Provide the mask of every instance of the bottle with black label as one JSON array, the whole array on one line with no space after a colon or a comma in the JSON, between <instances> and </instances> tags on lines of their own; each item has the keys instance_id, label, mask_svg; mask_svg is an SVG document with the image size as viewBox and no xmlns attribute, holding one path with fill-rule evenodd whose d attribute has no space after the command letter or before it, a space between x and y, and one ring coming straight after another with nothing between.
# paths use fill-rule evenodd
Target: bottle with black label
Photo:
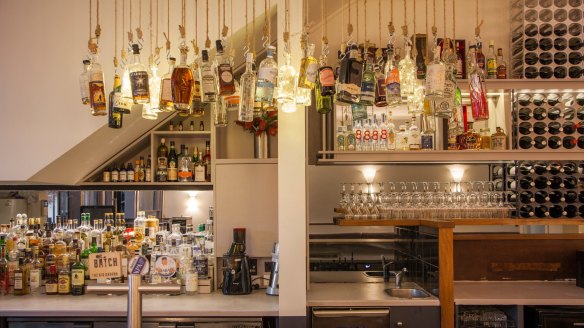
<instances>
[{"instance_id":1,"label":"bottle with black label","mask_svg":"<svg viewBox=\"0 0 584 328\"><path fill-rule=\"evenodd\" d=\"M133 44L132 48L134 56L134 63L129 66L130 77L132 96L134 103L139 104L144 104L150 102L149 86L149 78L148 73L145 66L140 62L140 49L138 44Z\"/></svg>"},{"instance_id":2,"label":"bottle with black label","mask_svg":"<svg viewBox=\"0 0 584 328\"><path fill-rule=\"evenodd\" d=\"M216 40L216 47L217 53L215 59L215 66L217 70L218 81L219 91L219 95L230 95L235 93L235 87L234 80L230 58L226 55L224 53L223 45L221 40Z\"/></svg>"},{"instance_id":3,"label":"bottle with black label","mask_svg":"<svg viewBox=\"0 0 584 328\"><path fill-rule=\"evenodd\" d=\"M84 285L85 287L85 270L87 269L81 261L80 256L81 249L77 249L76 254L76 259L72 266L71 273L71 294L75 296L79 296L85 293Z\"/></svg>"},{"instance_id":4,"label":"bottle with black label","mask_svg":"<svg viewBox=\"0 0 584 328\"><path fill-rule=\"evenodd\" d=\"M168 158L168 172L167 181L172 182L177 182L178 180L178 158L176 152L175 145L174 141L170 141L170 148Z\"/></svg>"}]
</instances>

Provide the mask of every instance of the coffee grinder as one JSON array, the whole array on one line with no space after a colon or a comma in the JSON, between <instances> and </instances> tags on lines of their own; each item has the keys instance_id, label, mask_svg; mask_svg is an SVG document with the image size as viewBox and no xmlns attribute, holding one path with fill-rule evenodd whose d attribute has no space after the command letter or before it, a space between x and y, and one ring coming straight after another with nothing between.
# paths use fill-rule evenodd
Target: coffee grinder
<instances>
[{"instance_id":1,"label":"coffee grinder","mask_svg":"<svg viewBox=\"0 0 584 328\"><path fill-rule=\"evenodd\" d=\"M251 274L249 264L249 259L247 255L245 255L245 228L235 228L233 231L233 242L228 252L223 255L223 286L222 291L224 295L239 295L250 294L252 290L251 279Z\"/></svg>"},{"instance_id":2,"label":"coffee grinder","mask_svg":"<svg viewBox=\"0 0 584 328\"><path fill-rule=\"evenodd\" d=\"M269 281L269 285L266 290L266 294L275 296L279 295L279 243L275 243L273 247L272 256L272 262L273 262Z\"/></svg>"}]
</instances>

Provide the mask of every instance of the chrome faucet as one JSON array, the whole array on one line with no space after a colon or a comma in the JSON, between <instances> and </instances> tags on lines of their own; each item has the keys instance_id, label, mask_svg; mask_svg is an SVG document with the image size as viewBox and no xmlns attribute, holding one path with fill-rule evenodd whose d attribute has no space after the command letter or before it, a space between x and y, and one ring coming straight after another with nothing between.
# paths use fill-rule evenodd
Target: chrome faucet
<instances>
[{"instance_id":1,"label":"chrome faucet","mask_svg":"<svg viewBox=\"0 0 584 328\"><path fill-rule=\"evenodd\" d=\"M387 273L394 275L395 275L395 288L401 288L402 279L404 274L405 273L409 271L404 267L402 270L398 271L390 271ZM390 281L384 279L385 282Z\"/></svg>"},{"instance_id":2,"label":"chrome faucet","mask_svg":"<svg viewBox=\"0 0 584 328\"><path fill-rule=\"evenodd\" d=\"M387 261L383 254L382 256L381 254L382 269L384 282L388 282L389 280L389 266L395 262L391 261Z\"/></svg>"}]
</instances>

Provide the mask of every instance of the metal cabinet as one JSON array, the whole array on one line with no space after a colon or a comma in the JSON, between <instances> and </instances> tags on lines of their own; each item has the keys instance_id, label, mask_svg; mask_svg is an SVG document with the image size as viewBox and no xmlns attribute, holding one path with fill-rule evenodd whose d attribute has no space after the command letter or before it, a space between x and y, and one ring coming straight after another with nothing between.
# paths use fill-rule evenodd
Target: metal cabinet
<instances>
[{"instance_id":1,"label":"metal cabinet","mask_svg":"<svg viewBox=\"0 0 584 328\"><path fill-rule=\"evenodd\" d=\"M390 307L390 328L417 328L421 327L428 328L440 328L441 321L440 320L440 307L436 306L415 306L411 307Z\"/></svg>"}]
</instances>

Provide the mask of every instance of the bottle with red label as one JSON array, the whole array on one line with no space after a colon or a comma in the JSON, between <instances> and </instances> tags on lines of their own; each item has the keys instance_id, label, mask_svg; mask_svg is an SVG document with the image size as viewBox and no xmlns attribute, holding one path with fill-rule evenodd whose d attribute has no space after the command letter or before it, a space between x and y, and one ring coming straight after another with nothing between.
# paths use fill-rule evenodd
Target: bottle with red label
<instances>
[{"instance_id":1,"label":"bottle with red label","mask_svg":"<svg viewBox=\"0 0 584 328\"><path fill-rule=\"evenodd\" d=\"M371 151L371 131L371 124L370 119L365 119L365 122L363 126L363 134L362 147L362 151Z\"/></svg>"},{"instance_id":2,"label":"bottle with red label","mask_svg":"<svg viewBox=\"0 0 584 328\"><path fill-rule=\"evenodd\" d=\"M386 120L385 113L383 113L382 116L381 123L379 126L379 135L378 150L381 151L386 151L388 148L388 125L386 124Z\"/></svg>"},{"instance_id":3,"label":"bottle with red label","mask_svg":"<svg viewBox=\"0 0 584 328\"><path fill-rule=\"evenodd\" d=\"M317 82L320 92L321 96L332 96L336 93L334 72L331 66L325 65L318 68L318 77Z\"/></svg>"},{"instance_id":4,"label":"bottle with red label","mask_svg":"<svg viewBox=\"0 0 584 328\"><path fill-rule=\"evenodd\" d=\"M363 134L362 125L360 121L356 121L355 124L354 130L355 136L355 150L358 151L362 151L363 143Z\"/></svg>"},{"instance_id":5,"label":"bottle with red label","mask_svg":"<svg viewBox=\"0 0 584 328\"><path fill-rule=\"evenodd\" d=\"M379 133L380 135L379 127L376 115L375 113L373 116L373 123L371 126L371 145L370 150L375 151L381 150L379 148Z\"/></svg>"}]
</instances>

